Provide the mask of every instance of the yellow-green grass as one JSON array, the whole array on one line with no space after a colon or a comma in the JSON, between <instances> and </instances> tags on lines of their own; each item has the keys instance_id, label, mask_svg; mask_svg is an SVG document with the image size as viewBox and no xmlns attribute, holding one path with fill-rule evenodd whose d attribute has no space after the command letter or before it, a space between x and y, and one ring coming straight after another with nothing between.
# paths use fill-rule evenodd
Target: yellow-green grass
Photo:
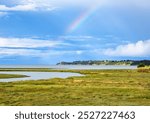
<instances>
[{"instance_id":1,"label":"yellow-green grass","mask_svg":"<svg viewBox=\"0 0 150 123\"><path fill-rule=\"evenodd\" d=\"M4 79L13 78L17 78L28 77L26 75L22 75L12 74L0 74L0 79Z\"/></svg>"},{"instance_id":2,"label":"yellow-green grass","mask_svg":"<svg viewBox=\"0 0 150 123\"><path fill-rule=\"evenodd\" d=\"M140 72L137 70L53 70L43 69L45 70L40 69L39 71L52 71L71 72L75 72L80 73L86 76L75 77L71 77L64 79L57 78L45 80L25 81L6 83L0 83L0 105L13 106L13 105L18 106L71 106L77 106L75 105L82 106L86 105L95 106L110 106L108 105L115 106L150 106L150 73L144 72ZM25 71L32 71L28 69ZM38 69L35 70L38 71Z\"/></svg>"},{"instance_id":3,"label":"yellow-green grass","mask_svg":"<svg viewBox=\"0 0 150 123\"><path fill-rule=\"evenodd\" d=\"M148 73L149 72L150 74L150 66L146 66L144 67L139 67L138 70L140 72L147 72Z\"/></svg>"}]
</instances>

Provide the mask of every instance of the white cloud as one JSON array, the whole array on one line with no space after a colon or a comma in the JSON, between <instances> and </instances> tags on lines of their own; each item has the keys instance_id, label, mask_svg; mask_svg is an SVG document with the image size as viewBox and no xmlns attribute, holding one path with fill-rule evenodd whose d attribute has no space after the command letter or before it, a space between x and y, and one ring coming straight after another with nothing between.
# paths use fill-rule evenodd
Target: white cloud
<instances>
[{"instance_id":1,"label":"white cloud","mask_svg":"<svg viewBox=\"0 0 150 123\"><path fill-rule=\"evenodd\" d=\"M51 49L46 50L42 51L44 50L29 49L14 49L4 48L0 48L0 57L13 56L26 56L30 57L34 56L32 57L48 58L59 56L70 55L80 55L84 52L82 51L71 50L69 51L65 50L61 51L55 50L49 50Z\"/></svg>"},{"instance_id":2,"label":"white cloud","mask_svg":"<svg viewBox=\"0 0 150 123\"><path fill-rule=\"evenodd\" d=\"M36 6L33 4L28 4L26 5L19 5L12 7L8 7L5 5L0 5L0 11L25 11L36 10Z\"/></svg>"},{"instance_id":3,"label":"white cloud","mask_svg":"<svg viewBox=\"0 0 150 123\"><path fill-rule=\"evenodd\" d=\"M60 39L65 40L74 41L78 42L77 41L83 42L81 41L85 42L89 42L90 41L91 43L91 40L96 41L98 41L99 39L99 41L103 39L101 38L88 35L80 35L76 36L72 35L68 35L66 36L60 36Z\"/></svg>"},{"instance_id":4,"label":"white cloud","mask_svg":"<svg viewBox=\"0 0 150 123\"><path fill-rule=\"evenodd\" d=\"M112 6L120 5L124 6L125 5L131 5L140 6L147 7L145 6L150 6L149 4L150 2L149 0L122 0L124 1L116 0L23 0L25 4L26 3L27 3L31 2L29 3L43 4L41 3L50 4L56 6L89 6L98 5L107 6L114 5Z\"/></svg>"},{"instance_id":5,"label":"white cloud","mask_svg":"<svg viewBox=\"0 0 150 123\"><path fill-rule=\"evenodd\" d=\"M24 1L21 0L21 1L14 3L16 4L11 3L11 6L6 6L5 4L1 4L0 6L0 10L1 12L8 11L31 11L42 10L51 11L56 9L56 7L52 6L51 5L51 4L44 3L40 2L42 3L35 2L31 0L31 1L26 0Z\"/></svg>"},{"instance_id":6,"label":"white cloud","mask_svg":"<svg viewBox=\"0 0 150 123\"><path fill-rule=\"evenodd\" d=\"M84 52L80 50L76 51L77 56L78 55L80 55Z\"/></svg>"},{"instance_id":7,"label":"white cloud","mask_svg":"<svg viewBox=\"0 0 150 123\"><path fill-rule=\"evenodd\" d=\"M102 3L106 0L91 0L93 1L89 0L16 0L15 3L18 4L34 4L40 6L44 6L48 5L60 7L65 6L87 6L99 3Z\"/></svg>"},{"instance_id":8,"label":"white cloud","mask_svg":"<svg viewBox=\"0 0 150 123\"><path fill-rule=\"evenodd\" d=\"M120 45L118 46L114 49L111 48L109 49L104 50L104 54L110 56L124 56L139 57L145 57L150 56L150 40L145 40L147 41L139 41L135 43L131 43L124 45Z\"/></svg>"},{"instance_id":9,"label":"white cloud","mask_svg":"<svg viewBox=\"0 0 150 123\"><path fill-rule=\"evenodd\" d=\"M124 1L116 0L15 0L19 3L22 4L26 4L30 3L31 4L35 4L39 6L42 5L49 5L57 7L67 6L71 7L69 6L87 6L85 7L92 6L128 6L132 5L130 6L145 7L149 7L150 5L150 1L148 0L122 0Z\"/></svg>"},{"instance_id":10,"label":"white cloud","mask_svg":"<svg viewBox=\"0 0 150 123\"><path fill-rule=\"evenodd\" d=\"M64 51L54 50L56 48L61 48L67 46L68 46L68 44L63 42L63 41L48 40L44 40L28 38L1 38L0 36L0 55L1 57L10 56L28 56L41 57L39 58L44 57L57 56L70 53L76 53L76 51L68 51L62 50Z\"/></svg>"},{"instance_id":11,"label":"white cloud","mask_svg":"<svg viewBox=\"0 0 150 123\"><path fill-rule=\"evenodd\" d=\"M85 0L13 0L15 1L1 2L0 9L0 11L31 11L40 10L49 11L57 9L55 8L69 7L75 6L76 7L89 7L87 8L93 7L97 8L100 7L107 6L122 7L120 8L125 7L125 8L131 6L146 8L149 8L150 6L150 1L148 0L126 0L122 1L118 0Z\"/></svg>"},{"instance_id":12,"label":"white cloud","mask_svg":"<svg viewBox=\"0 0 150 123\"><path fill-rule=\"evenodd\" d=\"M8 14L7 12L0 12L0 17L4 16Z\"/></svg>"},{"instance_id":13,"label":"white cloud","mask_svg":"<svg viewBox=\"0 0 150 123\"><path fill-rule=\"evenodd\" d=\"M41 51L40 50L36 50L32 49L34 50L30 49L12 49L4 48L0 48L0 56L16 56L14 55L19 56L40 56L41 55Z\"/></svg>"},{"instance_id":14,"label":"white cloud","mask_svg":"<svg viewBox=\"0 0 150 123\"><path fill-rule=\"evenodd\" d=\"M69 49L71 50L66 49L66 48L71 45L62 41L52 40L44 40L28 38L4 38L0 37L0 55L1 57L12 56L27 56L32 57L30 56L36 57L40 57L40 58L56 56L70 55L80 55L84 52L80 50L75 50ZM64 49L60 51L59 48L62 49L62 48Z\"/></svg>"},{"instance_id":15,"label":"white cloud","mask_svg":"<svg viewBox=\"0 0 150 123\"><path fill-rule=\"evenodd\" d=\"M2 47L17 48L33 48L48 47L54 47L64 45L68 45L60 41L44 40L37 39L23 38L0 38L0 46L2 49Z\"/></svg>"}]
</instances>

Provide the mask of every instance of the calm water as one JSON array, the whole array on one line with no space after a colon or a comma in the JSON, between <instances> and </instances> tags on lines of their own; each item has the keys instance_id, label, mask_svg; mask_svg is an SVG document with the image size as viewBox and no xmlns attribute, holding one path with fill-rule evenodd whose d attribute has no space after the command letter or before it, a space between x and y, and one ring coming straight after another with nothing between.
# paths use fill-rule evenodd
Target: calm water
<instances>
[{"instance_id":1,"label":"calm water","mask_svg":"<svg viewBox=\"0 0 150 123\"><path fill-rule=\"evenodd\" d=\"M78 70L91 69L89 70L96 69L98 70L103 69L135 69L138 67L136 66L132 66L116 65L0 65L0 68L42 68L59 69L73 69L71 70L75 69ZM20 72L0 72L0 74L18 74L30 76L31 77L18 78L2 79L0 79L0 82L8 82L24 80L38 80L42 79L59 78L65 78L73 76L82 76L82 75L77 73L63 72L22 72L18 71Z\"/></svg>"},{"instance_id":2,"label":"calm water","mask_svg":"<svg viewBox=\"0 0 150 123\"><path fill-rule=\"evenodd\" d=\"M82 69L80 70L87 69L135 69L138 67L136 66L121 65L0 65L0 68L44 68L59 69Z\"/></svg>"},{"instance_id":3,"label":"calm water","mask_svg":"<svg viewBox=\"0 0 150 123\"><path fill-rule=\"evenodd\" d=\"M0 74L15 74L26 75L30 77L18 78L14 78L4 79L0 79L0 82L11 82L15 81L30 80L38 80L43 79L58 78L65 78L75 76L84 76L82 75L77 73L63 72L0 72Z\"/></svg>"}]
</instances>

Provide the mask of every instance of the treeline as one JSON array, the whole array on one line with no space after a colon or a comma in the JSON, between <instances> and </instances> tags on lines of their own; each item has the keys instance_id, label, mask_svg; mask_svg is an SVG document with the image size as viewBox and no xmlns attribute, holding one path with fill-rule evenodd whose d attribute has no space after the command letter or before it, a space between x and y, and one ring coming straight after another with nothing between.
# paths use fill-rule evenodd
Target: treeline
<instances>
[{"instance_id":1,"label":"treeline","mask_svg":"<svg viewBox=\"0 0 150 123\"><path fill-rule=\"evenodd\" d=\"M120 61L116 60L89 60L85 61L80 61L66 62L62 61L64 62L57 63L57 65L140 65L138 64L150 65L150 60L118 60Z\"/></svg>"}]
</instances>

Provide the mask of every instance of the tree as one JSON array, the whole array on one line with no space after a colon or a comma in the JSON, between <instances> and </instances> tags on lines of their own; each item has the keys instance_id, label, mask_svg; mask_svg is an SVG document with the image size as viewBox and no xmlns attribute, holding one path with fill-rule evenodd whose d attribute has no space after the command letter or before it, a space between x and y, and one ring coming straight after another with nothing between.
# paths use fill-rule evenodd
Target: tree
<instances>
[{"instance_id":1,"label":"tree","mask_svg":"<svg viewBox=\"0 0 150 123\"><path fill-rule=\"evenodd\" d=\"M145 67L145 64L144 63L141 63L136 67L140 68L141 67Z\"/></svg>"}]
</instances>

